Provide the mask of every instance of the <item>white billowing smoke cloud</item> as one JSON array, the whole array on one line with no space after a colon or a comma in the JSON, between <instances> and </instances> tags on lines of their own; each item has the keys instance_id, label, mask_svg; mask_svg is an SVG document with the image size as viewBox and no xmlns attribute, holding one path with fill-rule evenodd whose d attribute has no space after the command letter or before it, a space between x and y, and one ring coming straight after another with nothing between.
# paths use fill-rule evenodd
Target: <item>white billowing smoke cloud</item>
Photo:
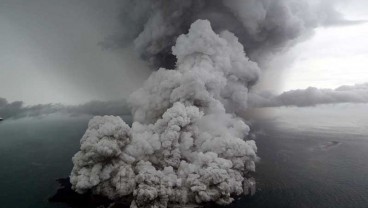
<instances>
[{"instance_id":1,"label":"white billowing smoke cloud","mask_svg":"<svg viewBox=\"0 0 368 208\"><path fill-rule=\"evenodd\" d=\"M249 128L237 114L247 108L248 87L258 79L259 69L257 65L246 57L242 46L233 34L226 31L216 35L208 20L198 20L191 25L188 34L179 36L172 50L177 59L177 70L167 70L162 68L154 72L144 84L142 88L133 93L130 98L134 118L134 122L130 128L121 118L112 116L96 117L91 120L87 130L81 141L81 149L73 158L74 167L70 178L73 188L80 193L90 190L97 194L101 194L113 199L132 194L134 199L130 207L165 207L169 204L177 204L200 203L213 201L219 204L230 204L233 200L233 196L248 192L249 186L254 180L248 176L248 172L255 170L256 153L257 149L254 141L247 139Z\"/></svg>"},{"instance_id":2,"label":"white billowing smoke cloud","mask_svg":"<svg viewBox=\"0 0 368 208\"><path fill-rule=\"evenodd\" d=\"M293 90L285 92L277 96L267 93L253 93L249 94L249 105L252 107L267 107L290 106L297 106L301 107L306 106L312 106L320 104L350 103L368 103L368 83L363 84L358 84L351 86L341 86L335 89L320 89L312 87L302 90Z\"/></svg>"}]
</instances>

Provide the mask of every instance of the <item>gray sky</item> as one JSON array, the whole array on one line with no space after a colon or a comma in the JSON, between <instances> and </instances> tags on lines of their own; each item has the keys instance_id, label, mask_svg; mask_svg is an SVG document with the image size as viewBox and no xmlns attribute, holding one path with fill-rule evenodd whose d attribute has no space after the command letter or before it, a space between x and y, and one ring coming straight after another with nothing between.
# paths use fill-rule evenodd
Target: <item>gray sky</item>
<instances>
[{"instance_id":1,"label":"gray sky","mask_svg":"<svg viewBox=\"0 0 368 208\"><path fill-rule=\"evenodd\" d=\"M266 67L268 68L261 77L261 80L256 87L260 90L270 91L278 94L285 91L296 89L304 89L310 86L320 88L335 88L344 85L351 85L368 82L368 75L367 71L368 59L368 41L367 36L368 32L368 1L360 0L340 0L336 7L337 10L343 14L346 19L367 21L359 24L344 25L329 27L320 27L315 29L313 36L305 41L302 41L295 46L273 57Z\"/></svg>"},{"instance_id":2,"label":"gray sky","mask_svg":"<svg viewBox=\"0 0 368 208\"><path fill-rule=\"evenodd\" d=\"M47 0L1 0L0 5L0 97L6 97L9 101L22 100L29 104L60 102L70 104L80 103L95 99L104 100L121 98L130 93L134 88L138 87L150 72L144 69L145 65L136 59L134 55L127 51L121 51L120 53L102 50L98 43L118 29L117 16L120 9L115 1L103 1ZM136 71L135 68L143 68Z\"/></svg>"},{"instance_id":3,"label":"gray sky","mask_svg":"<svg viewBox=\"0 0 368 208\"><path fill-rule=\"evenodd\" d=\"M314 86L320 88L334 88L343 85L351 85L357 83L361 83L368 82L368 75L367 71L368 61L368 23L363 24L349 26L333 28L323 28L317 29L314 37L310 40L297 46L292 50L287 53L292 54L298 54L294 64L284 71L285 81L281 90L300 89L310 86Z\"/></svg>"},{"instance_id":4,"label":"gray sky","mask_svg":"<svg viewBox=\"0 0 368 208\"><path fill-rule=\"evenodd\" d=\"M119 52L102 50L98 43L121 28L117 20L117 16L121 10L118 0L97 1L53 0L1 0L0 6L0 97L6 98L10 101L23 100L27 104L52 103L78 104L92 100L102 100L119 99L124 97L141 85L151 72L146 65L137 59L129 49ZM368 65L367 50L367 40L368 24L361 24L352 26L345 26L317 29L313 38L298 45L288 52L276 57L277 66L284 67L269 70L265 73L260 84L265 83L267 90L276 90L267 82L274 80L276 76L283 84L277 87L276 92L310 86L321 87L331 87L368 81L364 67ZM361 0L341 1L339 10L351 19L367 19L368 9L368 2ZM277 62L286 62L283 65Z\"/></svg>"}]
</instances>

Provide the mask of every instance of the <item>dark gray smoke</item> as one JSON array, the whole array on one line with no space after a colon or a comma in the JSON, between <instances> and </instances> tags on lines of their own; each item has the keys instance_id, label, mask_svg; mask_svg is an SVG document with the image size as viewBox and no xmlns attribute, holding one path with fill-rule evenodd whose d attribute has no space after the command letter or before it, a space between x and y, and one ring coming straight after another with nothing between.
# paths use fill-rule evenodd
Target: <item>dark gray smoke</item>
<instances>
[{"instance_id":1,"label":"dark gray smoke","mask_svg":"<svg viewBox=\"0 0 368 208\"><path fill-rule=\"evenodd\" d=\"M5 118L13 118L34 117L46 115L56 113L60 113L72 115L129 115L131 114L127 104L124 100L106 101L91 101L84 104L78 105L47 104L42 104L30 106L24 106L23 101L17 101L9 103L5 98L0 98L0 117Z\"/></svg>"},{"instance_id":2,"label":"dark gray smoke","mask_svg":"<svg viewBox=\"0 0 368 208\"><path fill-rule=\"evenodd\" d=\"M347 23L338 12L334 10L333 1L319 0L238 0L159 0L155 1L149 0L142 0L138 1L130 0L125 0L123 3L123 10L121 14L120 19L125 29L120 34L116 34L103 42L104 47L109 48L121 48L133 42L135 48L142 58L148 61L155 66L163 67L173 69L175 65L176 59L171 52L171 48L174 44L176 39L179 35L187 32L191 23L198 19L208 19L216 33L225 30L233 32L244 46L247 53L250 58L258 62L262 55L266 53L274 52L292 43L298 38L302 36L306 36L311 33L313 28L322 25L324 26Z\"/></svg>"},{"instance_id":3,"label":"dark gray smoke","mask_svg":"<svg viewBox=\"0 0 368 208\"><path fill-rule=\"evenodd\" d=\"M321 104L351 103L368 103L368 83L349 86L345 85L339 87L335 89L319 89L314 87L310 87L306 89L300 90L293 90L285 92L277 96L267 93L250 94L248 102L250 106L255 107L268 107L291 106L296 106L300 107L309 106L313 106Z\"/></svg>"}]
</instances>

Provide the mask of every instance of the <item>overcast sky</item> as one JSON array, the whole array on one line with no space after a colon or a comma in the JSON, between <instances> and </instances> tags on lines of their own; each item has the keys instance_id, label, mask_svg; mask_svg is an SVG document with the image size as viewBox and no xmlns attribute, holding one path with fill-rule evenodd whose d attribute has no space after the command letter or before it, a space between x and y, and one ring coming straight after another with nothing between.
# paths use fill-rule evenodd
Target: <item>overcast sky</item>
<instances>
[{"instance_id":1,"label":"overcast sky","mask_svg":"<svg viewBox=\"0 0 368 208\"><path fill-rule=\"evenodd\" d=\"M351 85L357 83L361 83L368 82L368 75L367 71L368 61L368 23L363 24L342 27L324 28L317 29L315 35L312 39L297 46L289 52L297 55L295 63L284 71L284 81L280 91L295 89L305 88L309 86L314 86L320 88L335 88L342 85Z\"/></svg>"},{"instance_id":2,"label":"overcast sky","mask_svg":"<svg viewBox=\"0 0 368 208\"><path fill-rule=\"evenodd\" d=\"M368 20L368 1L360 0L354 0L346 1L342 0L337 6L337 10L345 15L345 19L362 21L361 23L328 27L322 27L315 29L314 34L310 39L301 42L292 48L277 56L269 64L269 69L264 72L260 82L257 87L261 90L265 90L277 93L295 89L304 89L310 86L321 88L335 88L344 85L351 85L368 82L368 75L367 71L368 61L368 22L363 22Z\"/></svg>"},{"instance_id":3,"label":"overcast sky","mask_svg":"<svg viewBox=\"0 0 368 208\"><path fill-rule=\"evenodd\" d=\"M47 0L0 0L0 97L6 98L10 101L22 100L29 104L60 102L68 104L82 103L93 99L104 100L121 98L140 85L151 71L145 70L145 66L137 60L133 54L126 52L114 52L102 50L98 43L111 34L119 27L117 20L119 9L118 5L113 0L101 2L103 1Z\"/></svg>"},{"instance_id":4,"label":"overcast sky","mask_svg":"<svg viewBox=\"0 0 368 208\"><path fill-rule=\"evenodd\" d=\"M1 0L0 6L0 97L6 98L10 101L23 100L26 104L51 103L77 104L93 100L106 100L123 98L136 88L140 86L151 72L146 65L135 57L130 50L115 52L103 50L98 44L120 27L117 21L117 16L120 10L116 0L103 1L47 0ZM284 61L290 59L281 72L274 69L267 72L263 81L266 82L274 76L283 77L281 85L275 88L268 86L268 88L279 92L292 89L303 88L310 86L321 87L334 87L346 84L354 84L368 81L368 74L365 69L368 64L368 24L361 24L324 28L318 28L313 38L297 45L279 58ZM340 5L340 9L349 19L368 19L368 3L363 0L346 1Z\"/></svg>"}]
</instances>

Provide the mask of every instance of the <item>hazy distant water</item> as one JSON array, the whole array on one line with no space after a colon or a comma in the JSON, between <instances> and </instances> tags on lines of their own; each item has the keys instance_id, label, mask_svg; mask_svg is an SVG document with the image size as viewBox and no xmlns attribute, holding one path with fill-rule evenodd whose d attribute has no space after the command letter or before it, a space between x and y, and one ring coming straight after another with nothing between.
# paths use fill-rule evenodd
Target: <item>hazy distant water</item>
<instances>
[{"instance_id":1,"label":"hazy distant water","mask_svg":"<svg viewBox=\"0 0 368 208\"><path fill-rule=\"evenodd\" d=\"M277 115L272 119L265 119L254 126L259 155L261 159L257 166L257 171L255 175L257 182L257 192L255 196L241 199L230 206L233 207L273 207L288 207L292 208L319 207L360 207L364 208L368 207L368 167L366 161L368 157L368 131L363 131L368 123L364 123L364 119L368 117L361 116L359 122L355 120L359 117L346 118L343 122L351 123L344 132L336 119L310 119L312 115L320 112L312 112L297 116L288 109ZM72 168L71 157L79 150L79 141L87 126L89 117L60 117L51 116L38 119L29 119L9 120L0 123L0 207L11 208L22 208L67 207L61 204L49 204L46 199L54 193L58 186L54 179L67 176ZM365 115L366 110L360 114Z\"/></svg>"},{"instance_id":2,"label":"hazy distant water","mask_svg":"<svg viewBox=\"0 0 368 208\"><path fill-rule=\"evenodd\" d=\"M261 160L257 166L257 170L255 175L258 187L256 195L246 200L242 200L236 203L233 207L246 207L259 208L263 207L282 208L328 208L332 207L337 208L345 208L349 207L360 208L368 208L368 168L367 164L368 152L368 139L367 135L346 134L330 132L329 134L318 132L293 132L283 129L277 128L263 124L263 130L258 134L257 143Z\"/></svg>"},{"instance_id":3,"label":"hazy distant water","mask_svg":"<svg viewBox=\"0 0 368 208\"><path fill-rule=\"evenodd\" d=\"M263 207L284 208L364 208L368 208L368 168L367 164L368 154L368 105L361 104L355 105L342 104L335 106L323 106L315 108L289 108L273 109L263 112L263 121L258 121L254 127L257 137L258 155L262 158L256 167L256 178L258 187L256 195L250 198L243 199L235 203L233 207L247 207L258 208Z\"/></svg>"}]
</instances>

